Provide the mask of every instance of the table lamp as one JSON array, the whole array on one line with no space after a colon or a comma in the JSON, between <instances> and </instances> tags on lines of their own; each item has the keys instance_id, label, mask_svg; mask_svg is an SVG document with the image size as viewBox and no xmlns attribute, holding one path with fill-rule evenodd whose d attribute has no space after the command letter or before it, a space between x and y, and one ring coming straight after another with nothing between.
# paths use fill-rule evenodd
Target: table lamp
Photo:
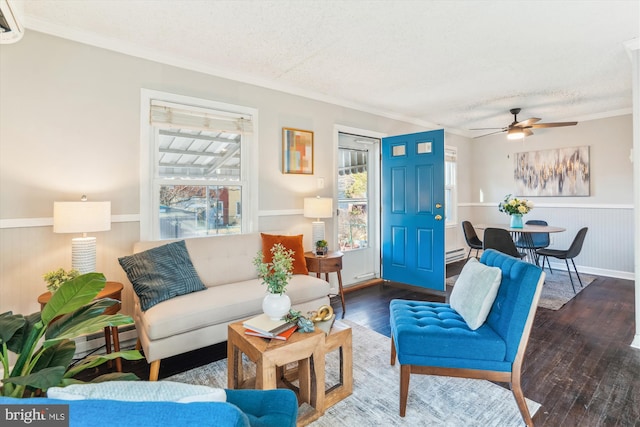
<instances>
[{"instance_id":1,"label":"table lamp","mask_svg":"<svg viewBox=\"0 0 640 427\"><path fill-rule=\"evenodd\" d=\"M82 274L96 271L96 238L87 236L88 232L109 231L111 226L111 207L110 202L87 202L84 195L81 202L54 202L54 222L53 229L54 233L82 233L82 237L72 238L72 268L77 270Z\"/></svg>"},{"instance_id":2,"label":"table lamp","mask_svg":"<svg viewBox=\"0 0 640 427\"><path fill-rule=\"evenodd\" d=\"M322 198L318 196L318 197L304 199L304 217L311 218L316 218L316 221L312 221L312 242L314 246L318 240L325 240L325 223L319 219L322 218L331 218L333 215L332 198Z\"/></svg>"}]
</instances>

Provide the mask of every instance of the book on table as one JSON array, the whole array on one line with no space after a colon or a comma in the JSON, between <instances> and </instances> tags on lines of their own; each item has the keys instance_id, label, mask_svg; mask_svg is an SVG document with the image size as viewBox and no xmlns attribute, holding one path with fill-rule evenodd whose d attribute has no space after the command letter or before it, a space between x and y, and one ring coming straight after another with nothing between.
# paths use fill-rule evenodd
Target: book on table
<instances>
[{"instance_id":1,"label":"book on table","mask_svg":"<svg viewBox=\"0 0 640 427\"><path fill-rule=\"evenodd\" d=\"M285 320L274 320L264 313L253 318L247 320L243 322L243 327L262 334L266 337L273 337L288 329L290 329L292 325Z\"/></svg>"},{"instance_id":2,"label":"book on table","mask_svg":"<svg viewBox=\"0 0 640 427\"><path fill-rule=\"evenodd\" d=\"M245 334L248 335L260 337L270 339L274 339L286 341L298 328L298 326L294 324L290 324L290 328L274 336L269 335L265 335L259 332L254 331L250 329L245 329Z\"/></svg>"}]
</instances>

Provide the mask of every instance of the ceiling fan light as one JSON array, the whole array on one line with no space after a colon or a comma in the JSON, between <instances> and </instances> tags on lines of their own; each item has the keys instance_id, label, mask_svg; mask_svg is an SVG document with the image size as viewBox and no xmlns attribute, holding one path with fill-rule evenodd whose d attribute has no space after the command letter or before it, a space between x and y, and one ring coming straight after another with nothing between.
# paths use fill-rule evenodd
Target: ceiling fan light
<instances>
[{"instance_id":1,"label":"ceiling fan light","mask_svg":"<svg viewBox=\"0 0 640 427\"><path fill-rule=\"evenodd\" d=\"M525 135L523 130L518 128L512 128L508 130L507 134L507 138L510 140L515 140L519 139L524 138Z\"/></svg>"}]
</instances>

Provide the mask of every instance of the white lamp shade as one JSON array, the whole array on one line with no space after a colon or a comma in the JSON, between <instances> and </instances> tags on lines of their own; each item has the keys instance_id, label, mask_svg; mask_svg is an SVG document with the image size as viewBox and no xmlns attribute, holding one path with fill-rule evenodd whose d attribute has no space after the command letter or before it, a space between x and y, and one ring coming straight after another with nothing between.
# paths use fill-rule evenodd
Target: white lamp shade
<instances>
[{"instance_id":1,"label":"white lamp shade","mask_svg":"<svg viewBox=\"0 0 640 427\"><path fill-rule=\"evenodd\" d=\"M333 215L332 198L327 198L316 197L312 198L304 198L304 217L313 218L331 218Z\"/></svg>"},{"instance_id":2,"label":"white lamp shade","mask_svg":"<svg viewBox=\"0 0 640 427\"><path fill-rule=\"evenodd\" d=\"M111 204L108 202L54 202L54 224L53 229L54 233L82 233L104 231L110 230L111 226Z\"/></svg>"}]
</instances>

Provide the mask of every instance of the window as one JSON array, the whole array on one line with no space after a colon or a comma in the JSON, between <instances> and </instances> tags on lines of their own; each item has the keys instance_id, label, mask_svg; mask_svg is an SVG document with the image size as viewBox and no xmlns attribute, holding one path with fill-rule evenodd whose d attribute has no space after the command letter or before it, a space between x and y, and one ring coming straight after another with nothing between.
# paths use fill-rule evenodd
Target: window
<instances>
[{"instance_id":1,"label":"window","mask_svg":"<svg viewBox=\"0 0 640 427\"><path fill-rule=\"evenodd\" d=\"M447 227L456 225L457 219L457 191L456 182L457 152L456 148L450 147L445 147L445 218Z\"/></svg>"},{"instance_id":2,"label":"window","mask_svg":"<svg viewBox=\"0 0 640 427\"><path fill-rule=\"evenodd\" d=\"M251 217L241 215L241 209L248 213L247 205L254 206L250 183L255 180L255 173L251 174L253 157L249 148L253 139L252 125L257 112L252 109L153 91L143 90L141 108L142 173L141 194L141 240L170 239L223 234L235 234L250 232Z\"/></svg>"}]
</instances>

